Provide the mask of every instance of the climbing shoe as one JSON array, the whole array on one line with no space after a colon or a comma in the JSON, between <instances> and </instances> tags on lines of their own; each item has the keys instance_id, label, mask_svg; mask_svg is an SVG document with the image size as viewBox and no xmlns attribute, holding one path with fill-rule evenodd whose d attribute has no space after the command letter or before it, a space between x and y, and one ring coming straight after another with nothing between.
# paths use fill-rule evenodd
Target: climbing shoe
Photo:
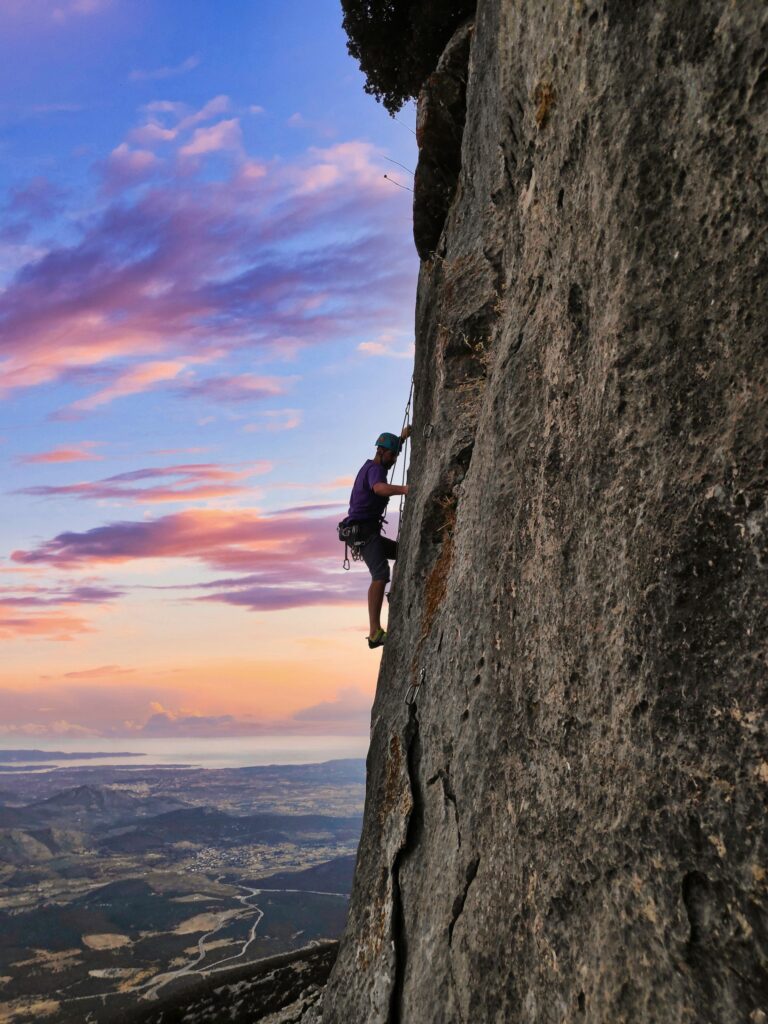
<instances>
[{"instance_id":1,"label":"climbing shoe","mask_svg":"<svg viewBox=\"0 0 768 1024\"><path fill-rule=\"evenodd\" d=\"M381 628L372 636L367 637L368 647L372 649L382 646L385 642L387 637L387 632Z\"/></svg>"}]
</instances>

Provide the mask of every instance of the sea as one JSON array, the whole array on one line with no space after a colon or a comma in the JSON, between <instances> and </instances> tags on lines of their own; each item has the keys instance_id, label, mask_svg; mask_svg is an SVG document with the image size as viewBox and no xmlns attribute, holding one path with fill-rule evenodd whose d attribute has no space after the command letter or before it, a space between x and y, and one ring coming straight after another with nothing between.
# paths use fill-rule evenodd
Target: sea
<instances>
[{"instance_id":1,"label":"sea","mask_svg":"<svg viewBox=\"0 0 768 1024\"><path fill-rule=\"evenodd\" d=\"M368 738L357 736L280 736L193 738L143 738L139 740L90 737L74 739L11 736L0 736L0 772L21 769L46 770L59 767L96 766L120 766L139 769L154 766L184 765L205 768L234 768L264 765L308 764L347 758L365 758L368 747ZM70 755L78 753L100 753L103 757L74 758L23 761L3 759L3 751L19 749L62 752Z\"/></svg>"}]
</instances>

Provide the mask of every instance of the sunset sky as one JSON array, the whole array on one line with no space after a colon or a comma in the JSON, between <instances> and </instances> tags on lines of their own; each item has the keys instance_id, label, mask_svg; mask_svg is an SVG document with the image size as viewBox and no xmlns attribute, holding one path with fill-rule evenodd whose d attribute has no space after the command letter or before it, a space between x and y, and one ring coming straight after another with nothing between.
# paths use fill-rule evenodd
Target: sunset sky
<instances>
[{"instance_id":1,"label":"sunset sky","mask_svg":"<svg viewBox=\"0 0 768 1024\"><path fill-rule=\"evenodd\" d=\"M411 237L410 193L384 180L385 173L410 186L409 174L389 161L415 167L412 107L393 119L363 91L363 77L346 51L339 0L4 0L0 6L0 457L3 463L0 563L0 739L23 747L54 738L256 735L366 734L380 653L367 650L366 570L344 573L334 524L344 515L352 478L381 430L400 430L412 370L414 297L418 263Z\"/></svg>"}]
</instances>

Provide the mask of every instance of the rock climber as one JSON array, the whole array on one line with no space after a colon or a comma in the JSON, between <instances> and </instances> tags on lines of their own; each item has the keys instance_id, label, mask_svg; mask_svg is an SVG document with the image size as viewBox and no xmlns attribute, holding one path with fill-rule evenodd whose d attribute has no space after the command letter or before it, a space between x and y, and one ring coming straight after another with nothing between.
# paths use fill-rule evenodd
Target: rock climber
<instances>
[{"instance_id":1,"label":"rock climber","mask_svg":"<svg viewBox=\"0 0 768 1024\"><path fill-rule=\"evenodd\" d=\"M381 625L381 613L386 586L390 579L389 561L397 558L397 542L382 535L382 526L389 497L408 494L408 487L387 483L388 472L396 462L404 441L410 436L411 428L406 426L399 437L393 433L383 432L376 441L376 454L374 459L368 459L360 469L353 485L346 525L357 527L357 542L372 578L368 593L369 628L368 645L371 649L383 646L388 635Z\"/></svg>"}]
</instances>

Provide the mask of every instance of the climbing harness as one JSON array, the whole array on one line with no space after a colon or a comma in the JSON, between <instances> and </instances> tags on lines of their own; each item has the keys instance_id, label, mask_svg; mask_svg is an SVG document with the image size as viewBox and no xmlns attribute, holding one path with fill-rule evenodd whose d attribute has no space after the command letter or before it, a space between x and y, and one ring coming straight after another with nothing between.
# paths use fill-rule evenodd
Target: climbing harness
<instances>
[{"instance_id":1,"label":"climbing harness","mask_svg":"<svg viewBox=\"0 0 768 1024\"><path fill-rule=\"evenodd\" d=\"M359 522L350 522L346 519L337 524L338 539L345 544L344 559L342 565L344 570L350 570L350 561L349 556L350 550L353 562L363 560L363 549L375 534L371 534L365 537L361 537L361 528L363 524Z\"/></svg>"},{"instance_id":2,"label":"climbing harness","mask_svg":"<svg viewBox=\"0 0 768 1024\"><path fill-rule=\"evenodd\" d=\"M405 704L409 706L414 704L419 691L425 680L426 674L426 669L422 667L417 682L410 684L405 696Z\"/></svg>"}]
</instances>

